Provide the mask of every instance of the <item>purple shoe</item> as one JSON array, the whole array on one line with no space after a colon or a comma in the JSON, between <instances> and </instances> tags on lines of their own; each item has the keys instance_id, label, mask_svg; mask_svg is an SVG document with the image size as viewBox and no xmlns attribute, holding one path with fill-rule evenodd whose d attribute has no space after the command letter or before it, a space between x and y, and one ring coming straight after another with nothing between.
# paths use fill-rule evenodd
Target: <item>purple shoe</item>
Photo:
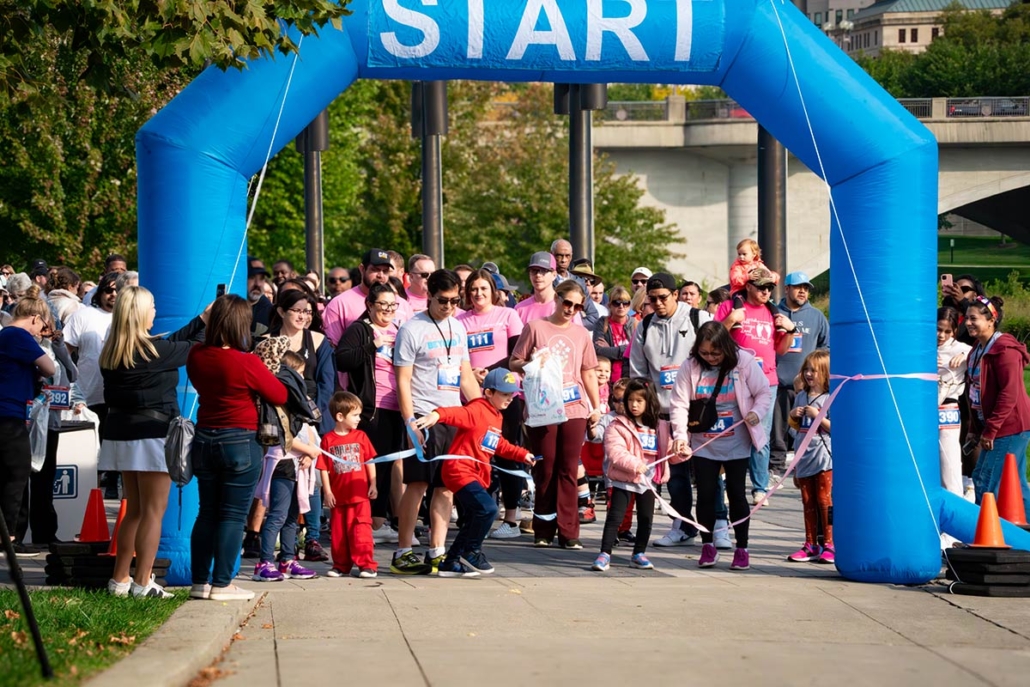
<instances>
[{"instance_id":1,"label":"purple shoe","mask_svg":"<svg viewBox=\"0 0 1030 687\"><path fill-rule=\"evenodd\" d=\"M310 569L305 568L299 564L295 559L280 561L278 571L285 579L311 579L316 577L317 573Z\"/></svg>"},{"instance_id":2,"label":"purple shoe","mask_svg":"<svg viewBox=\"0 0 1030 687\"><path fill-rule=\"evenodd\" d=\"M284 580L284 575L277 569L273 563L266 561L262 561L256 565L252 576L252 580L260 582L275 582Z\"/></svg>"},{"instance_id":3,"label":"purple shoe","mask_svg":"<svg viewBox=\"0 0 1030 687\"><path fill-rule=\"evenodd\" d=\"M787 560L791 562L809 562L817 559L820 554L820 548L814 544L805 543L802 548L787 557Z\"/></svg>"},{"instance_id":4,"label":"purple shoe","mask_svg":"<svg viewBox=\"0 0 1030 687\"><path fill-rule=\"evenodd\" d=\"M734 555L733 560L730 566L730 570L746 570L750 568L749 557L749 551L745 548L736 548Z\"/></svg>"},{"instance_id":5,"label":"purple shoe","mask_svg":"<svg viewBox=\"0 0 1030 687\"><path fill-rule=\"evenodd\" d=\"M833 546L825 546L816 560L814 561L823 564L835 564L835 552Z\"/></svg>"},{"instance_id":6,"label":"purple shoe","mask_svg":"<svg viewBox=\"0 0 1030 687\"><path fill-rule=\"evenodd\" d=\"M705 543L702 547L701 555L698 561L698 566L704 568L713 567L718 560L719 555L717 550L713 543Z\"/></svg>"}]
</instances>

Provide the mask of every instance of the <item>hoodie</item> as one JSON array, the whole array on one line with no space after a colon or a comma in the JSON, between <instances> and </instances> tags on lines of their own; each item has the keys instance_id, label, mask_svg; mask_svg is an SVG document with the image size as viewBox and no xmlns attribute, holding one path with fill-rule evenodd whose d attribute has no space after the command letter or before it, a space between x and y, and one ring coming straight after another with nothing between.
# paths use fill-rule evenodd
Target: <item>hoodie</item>
<instances>
[{"instance_id":1,"label":"hoodie","mask_svg":"<svg viewBox=\"0 0 1030 687\"><path fill-rule=\"evenodd\" d=\"M651 465L658 459L657 442L657 433L638 426L629 418L619 415L614 418L604 434L605 457L604 462L605 477L615 486L638 493L642 493L647 490L647 475L637 473L636 469L639 464ZM664 464L659 464L651 478L654 484L662 484L668 481L669 473ZM645 453L641 437L646 437L652 444L652 449Z\"/></svg>"},{"instance_id":2,"label":"hoodie","mask_svg":"<svg viewBox=\"0 0 1030 687\"><path fill-rule=\"evenodd\" d=\"M778 305L778 309L792 321L798 332L791 335L792 343L787 353L776 356L776 368L779 386L793 388L794 379L799 373L805 358L809 354L818 349L830 349L830 334L828 321L821 311L807 302L794 312L788 306L785 298Z\"/></svg>"},{"instance_id":3,"label":"hoodie","mask_svg":"<svg viewBox=\"0 0 1030 687\"><path fill-rule=\"evenodd\" d=\"M670 317L651 316L649 326L645 328L643 323L637 326L633 336L630 358L630 377L644 377L652 380L660 403L662 413L669 413L672 389L676 380L676 375L681 365L688 357L696 336L690 317L691 308L681 302ZM699 310L698 327L713 318L705 310Z\"/></svg>"},{"instance_id":4,"label":"hoodie","mask_svg":"<svg viewBox=\"0 0 1030 687\"><path fill-rule=\"evenodd\" d=\"M491 458L495 453L500 457L519 462L526 462L527 450L512 444L501 436L502 415L486 398L479 398L461 407L445 407L434 410L440 417L440 422L457 428L457 433L449 449L449 454L469 456L476 460L441 460L441 477L445 485L453 494L474 481L487 489L491 482Z\"/></svg>"},{"instance_id":5,"label":"hoodie","mask_svg":"<svg viewBox=\"0 0 1030 687\"><path fill-rule=\"evenodd\" d=\"M1030 362L1030 357L1025 346L1011 335L1006 333L999 336L980 362L980 397L984 422L980 421L975 412L971 414L974 429L984 438L993 440L1030 430L1030 399L1027 395L1023 380L1023 370Z\"/></svg>"}]
</instances>

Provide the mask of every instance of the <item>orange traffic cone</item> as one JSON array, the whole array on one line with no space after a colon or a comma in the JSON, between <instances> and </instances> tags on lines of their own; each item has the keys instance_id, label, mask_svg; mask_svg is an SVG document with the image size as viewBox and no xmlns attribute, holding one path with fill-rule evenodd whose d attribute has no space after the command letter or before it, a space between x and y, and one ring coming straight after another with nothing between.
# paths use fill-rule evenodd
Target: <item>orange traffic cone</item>
<instances>
[{"instance_id":1,"label":"orange traffic cone","mask_svg":"<svg viewBox=\"0 0 1030 687\"><path fill-rule=\"evenodd\" d=\"M971 546L975 548L1002 548L1007 549L1012 547L1005 544L994 494L986 491L982 497L981 510L976 530L974 542Z\"/></svg>"},{"instance_id":2,"label":"orange traffic cone","mask_svg":"<svg viewBox=\"0 0 1030 687\"><path fill-rule=\"evenodd\" d=\"M117 542L119 530L126 513L127 507L127 501L122 498L120 505L119 512L116 521L111 539L111 542L107 552L102 555L113 556L117 555Z\"/></svg>"},{"instance_id":3,"label":"orange traffic cone","mask_svg":"<svg viewBox=\"0 0 1030 687\"><path fill-rule=\"evenodd\" d=\"M1027 525L1026 515L1015 455L1009 452L1005 458L1005 462L997 500L997 504L1000 517L1016 525L1023 526Z\"/></svg>"},{"instance_id":4,"label":"orange traffic cone","mask_svg":"<svg viewBox=\"0 0 1030 687\"><path fill-rule=\"evenodd\" d=\"M106 542L110 540L110 535L103 500L103 491L99 489L91 489L79 537L79 542Z\"/></svg>"}]
</instances>

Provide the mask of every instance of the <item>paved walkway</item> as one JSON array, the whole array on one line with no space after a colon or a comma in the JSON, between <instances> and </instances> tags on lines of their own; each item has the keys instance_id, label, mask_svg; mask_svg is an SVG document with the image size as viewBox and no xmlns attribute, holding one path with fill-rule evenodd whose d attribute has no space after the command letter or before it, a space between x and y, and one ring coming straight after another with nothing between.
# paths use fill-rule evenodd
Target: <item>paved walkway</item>
<instances>
[{"instance_id":1,"label":"paved walkway","mask_svg":"<svg viewBox=\"0 0 1030 687\"><path fill-rule=\"evenodd\" d=\"M600 541L601 522L583 527L584 550L534 549L528 536L512 541L488 541L486 550L498 573L473 580L383 575L374 580L324 578L264 584L241 580L241 584L265 594L221 661L215 687L307 686L335 681L350 685L558 685L562 684L793 685L985 685L1023 687L1030 683L1030 600L950 596L944 586L905 587L851 583L823 565L786 563L784 556L798 547L802 539L799 492L790 488L775 497L751 528L752 571L730 572L727 551L716 568L703 571L695 567L699 548L649 549L655 572L629 569L627 551L617 548L610 573L600 574L588 570ZM376 555L385 572L392 548L381 546ZM214 615L231 609L190 601L191 612L200 603ZM655 538L663 532L667 519L657 515ZM329 565L313 564L323 574Z\"/></svg>"}]
</instances>

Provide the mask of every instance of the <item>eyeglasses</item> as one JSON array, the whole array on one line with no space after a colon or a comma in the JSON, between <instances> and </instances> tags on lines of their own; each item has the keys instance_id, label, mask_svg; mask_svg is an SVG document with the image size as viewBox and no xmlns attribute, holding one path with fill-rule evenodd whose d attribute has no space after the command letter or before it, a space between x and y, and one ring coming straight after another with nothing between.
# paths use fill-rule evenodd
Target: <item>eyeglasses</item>
<instances>
[{"instance_id":1,"label":"eyeglasses","mask_svg":"<svg viewBox=\"0 0 1030 687\"><path fill-rule=\"evenodd\" d=\"M767 292L772 292L774 288L773 284L758 285L753 282L749 282L750 285L754 287L760 291Z\"/></svg>"},{"instance_id":2,"label":"eyeglasses","mask_svg":"<svg viewBox=\"0 0 1030 687\"><path fill-rule=\"evenodd\" d=\"M584 307L584 303L576 303L568 299L562 299L562 306L567 309L572 309L576 314L582 311Z\"/></svg>"},{"instance_id":3,"label":"eyeglasses","mask_svg":"<svg viewBox=\"0 0 1030 687\"><path fill-rule=\"evenodd\" d=\"M288 312L298 316L307 317L311 317L314 312L310 309L288 309L287 313Z\"/></svg>"},{"instance_id":4,"label":"eyeglasses","mask_svg":"<svg viewBox=\"0 0 1030 687\"><path fill-rule=\"evenodd\" d=\"M431 273L427 272L409 272L410 277L416 277L423 280L428 279Z\"/></svg>"},{"instance_id":5,"label":"eyeglasses","mask_svg":"<svg viewBox=\"0 0 1030 687\"><path fill-rule=\"evenodd\" d=\"M646 279L635 279L631 280L633 285L646 285L647 281Z\"/></svg>"},{"instance_id":6,"label":"eyeglasses","mask_svg":"<svg viewBox=\"0 0 1030 687\"><path fill-rule=\"evenodd\" d=\"M672 295L671 293L667 293L663 295L649 295L648 300L653 304L660 302L665 303Z\"/></svg>"},{"instance_id":7,"label":"eyeglasses","mask_svg":"<svg viewBox=\"0 0 1030 687\"><path fill-rule=\"evenodd\" d=\"M349 277L328 277L326 281L330 284L344 283L350 280Z\"/></svg>"},{"instance_id":8,"label":"eyeglasses","mask_svg":"<svg viewBox=\"0 0 1030 687\"><path fill-rule=\"evenodd\" d=\"M435 299L440 306L457 306L461 303L461 299L457 297L455 298L451 298L437 297Z\"/></svg>"},{"instance_id":9,"label":"eyeglasses","mask_svg":"<svg viewBox=\"0 0 1030 687\"><path fill-rule=\"evenodd\" d=\"M628 307L631 303L627 300L613 300L610 304L614 307Z\"/></svg>"},{"instance_id":10,"label":"eyeglasses","mask_svg":"<svg viewBox=\"0 0 1030 687\"><path fill-rule=\"evenodd\" d=\"M373 304L381 310L389 312L396 311L399 305L396 303L378 302L378 301Z\"/></svg>"}]
</instances>

